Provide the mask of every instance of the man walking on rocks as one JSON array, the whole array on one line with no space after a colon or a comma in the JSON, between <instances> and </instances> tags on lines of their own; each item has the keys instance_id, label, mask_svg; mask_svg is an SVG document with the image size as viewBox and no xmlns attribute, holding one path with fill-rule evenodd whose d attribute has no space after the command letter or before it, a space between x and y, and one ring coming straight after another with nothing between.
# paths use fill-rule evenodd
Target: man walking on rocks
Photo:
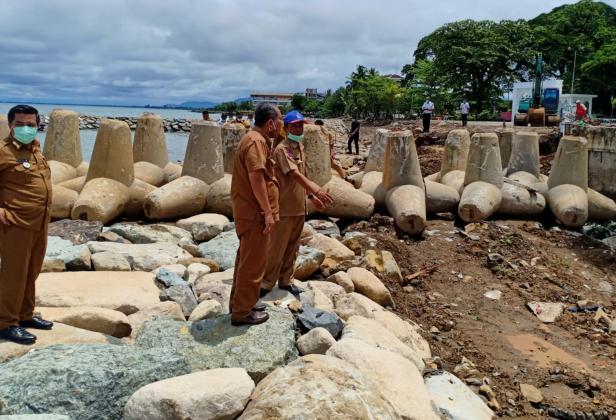
<instances>
[{"instance_id":1,"label":"man walking on rocks","mask_svg":"<svg viewBox=\"0 0 616 420\"><path fill-rule=\"evenodd\" d=\"M352 154L352 144L355 144L356 155L359 155L359 143L360 123L358 120L354 119L351 125L351 130L349 134L347 147L349 152L347 153Z\"/></svg>"},{"instance_id":2,"label":"man walking on rocks","mask_svg":"<svg viewBox=\"0 0 616 420\"><path fill-rule=\"evenodd\" d=\"M422 107L423 117L423 132L427 134L430 130L430 124L432 113L434 112L435 106L434 108L434 103L431 101L429 96L427 96L425 101Z\"/></svg>"},{"instance_id":3,"label":"man walking on rocks","mask_svg":"<svg viewBox=\"0 0 616 420\"><path fill-rule=\"evenodd\" d=\"M302 144L305 120L302 114L297 111L291 111L284 118L286 137L274 150L273 157L276 164L276 178L279 183L279 195L280 221L274 226L270 240L267 265L260 293L261 297L265 296L278 282L278 287L295 295L299 294L300 290L292 283L296 260L300 245L300 239L304 224L306 211L306 194L317 208L322 208L334 202L333 198L316 184L306 177L306 166L304 148Z\"/></svg>"},{"instance_id":4,"label":"man walking on rocks","mask_svg":"<svg viewBox=\"0 0 616 420\"><path fill-rule=\"evenodd\" d=\"M10 131L9 137L0 141L0 218L2 261L0 272L0 339L5 339L21 344L33 344L37 338L24 328L50 330L54 324L34 316L35 300L35 282L41 271L46 251L48 226L51 214L52 189L50 168L42 154L39 142L35 139L40 121L38 112L35 108L25 105L17 105L8 112L8 120Z\"/></svg>"},{"instance_id":5,"label":"man walking on rocks","mask_svg":"<svg viewBox=\"0 0 616 420\"><path fill-rule=\"evenodd\" d=\"M277 107L265 103L258 105L255 111L255 127L243 136L236 151L232 176L231 197L236 230L240 242L236 257L233 284L230 300L230 309L233 325L256 325L267 321L269 317L265 310L265 305L259 302L259 291L265 272L271 231L279 217L278 206L278 184L275 178L274 165L271 153L272 139L276 137L282 126L282 115Z\"/></svg>"}]
</instances>

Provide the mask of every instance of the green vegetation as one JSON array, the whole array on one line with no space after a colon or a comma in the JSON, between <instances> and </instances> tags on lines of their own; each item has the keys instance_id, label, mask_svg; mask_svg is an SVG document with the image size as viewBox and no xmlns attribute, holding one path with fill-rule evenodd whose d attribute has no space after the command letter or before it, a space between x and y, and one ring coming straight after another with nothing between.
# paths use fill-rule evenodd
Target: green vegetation
<instances>
[{"instance_id":1,"label":"green vegetation","mask_svg":"<svg viewBox=\"0 0 616 420\"><path fill-rule=\"evenodd\" d=\"M570 92L575 63L575 92L599 95L594 108L597 113L612 114L616 104L616 9L602 2L582 0L575 4L562 6L531 20L480 21L466 20L446 24L420 40L411 62L402 68L403 81L401 85L371 69L360 65L348 78L346 85L329 94L322 103L299 96L294 98L293 107L318 116L329 117L348 115L363 118L390 118L395 114L411 115L419 111L426 95L431 95L437 113L459 117L458 108L463 97L471 103L472 117L482 120L498 118L498 112L510 109L510 102L501 98L516 81L532 80L535 56L540 51L543 55L546 77L564 79L564 93Z\"/></svg>"}]
</instances>

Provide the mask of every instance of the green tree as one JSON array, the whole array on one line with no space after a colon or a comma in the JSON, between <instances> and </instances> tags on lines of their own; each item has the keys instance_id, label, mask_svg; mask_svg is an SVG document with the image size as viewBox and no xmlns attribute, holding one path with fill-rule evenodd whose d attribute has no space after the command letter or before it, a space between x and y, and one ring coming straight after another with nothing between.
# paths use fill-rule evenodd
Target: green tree
<instances>
[{"instance_id":1,"label":"green tree","mask_svg":"<svg viewBox=\"0 0 616 420\"><path fill-rule=\"evenodd\" d=\"M616 92L616 84L614 77L616 65L616 9L604 3L590 0L582 0L577 3L558 7L529 21L533 34L534 47L543 53L547 71L550 76L564 79L564 92L571 91L575 60L575 81L574 92L598 94L598 110L607 113L611 112L611 98Z\"/></svg>"},{"instance_id":2,"label":"green tree","mask_svg":"<svg viewBox=\"0 0 616 420\"><path fill-rule=\"evenodd\" d=\"M416 79L420 87L426 88L430 94L431 89L443 95L448 94L457 99L466 96L474 103L474 109L478 114L487 104L496 100L507 86L520 78L520 74L526 71L534 53L529 46L531 31L527 23L521 20L500 22L464 20L444 25L429 35L421 39L414 53L414 63L404 67L405 82L413 84Z\"/></svg>"},{"instance_id":3,"label":"green tree","mask_svg":"<svg viewBox=\"0 0 616 420\"><path fill-rule=\"evenodd\" d=\"M300 111L304 111L308 103L308 98L304 95L297 93L295 94L294 94L291 100L291 108Z\"/></svg>"}]
</instances>

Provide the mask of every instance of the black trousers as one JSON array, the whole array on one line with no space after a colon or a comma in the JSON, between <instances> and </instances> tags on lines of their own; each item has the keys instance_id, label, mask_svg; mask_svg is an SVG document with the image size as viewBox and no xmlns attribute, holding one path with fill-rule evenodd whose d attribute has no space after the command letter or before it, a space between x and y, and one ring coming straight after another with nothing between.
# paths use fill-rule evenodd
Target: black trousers
<instances>
[{"instance_id":1,"label":"black trousers","mask_svg":"<svg viewBox=\"0 0 616 420\"><path fill-rule=\"evenodd\" d=\"M352 145L354 141L355 146L356 154L359 155L359 136L350 136L348 140L348 153L351 154L352 154Z\"/></svg>"},{"instance_id":2,"label":"black trousers","mask_svg":"<svg viewBox=\"0 0 616 420\"><path fill-rule=\"evenodd\" d=\"M430 126L431 114L429 113L424 113L423 116L423 132L429 132L430 130Z\"/></svg>"},{"instance_id":3,"label":"black trousers","mask_svg":"<svg viewBox=\"0 0 616 420\"><path fill-rule=\"evenodd\" d=\"M462 122L463 127L465 127L467 126L468 118L468 114L461 114Z\"/></svg>"}]
</instances>

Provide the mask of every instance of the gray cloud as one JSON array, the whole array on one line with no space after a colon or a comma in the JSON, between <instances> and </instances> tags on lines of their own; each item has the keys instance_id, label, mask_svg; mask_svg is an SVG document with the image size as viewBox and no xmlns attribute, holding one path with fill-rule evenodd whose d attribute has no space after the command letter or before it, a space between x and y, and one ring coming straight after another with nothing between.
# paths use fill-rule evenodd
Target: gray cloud
<instances>
[{"instance_id":1,"label":"gray cloud","mask_svg":"<svg viewBox=\"0 0 616 420\"><path fill-rule=\"evenodd\" d=\"M466 18L495 20L529 18L572 0L519 0L515 2L444 0L428 2L416 0L395 0L376 2L314 0L307 2L284 2L269 0L176 0L172 2L157 0L58 0L52 1L23 0L3 4L0 34L0 99L61 99L90 103L95 102L143 104L159 104L189 100L208 100L221 101L246 96L252 91L303 91L307 86L323 90L340 86L359 63L386 73L396 73L409 61L418 41L444 23Z\"/></svg>"}]
</instances>

